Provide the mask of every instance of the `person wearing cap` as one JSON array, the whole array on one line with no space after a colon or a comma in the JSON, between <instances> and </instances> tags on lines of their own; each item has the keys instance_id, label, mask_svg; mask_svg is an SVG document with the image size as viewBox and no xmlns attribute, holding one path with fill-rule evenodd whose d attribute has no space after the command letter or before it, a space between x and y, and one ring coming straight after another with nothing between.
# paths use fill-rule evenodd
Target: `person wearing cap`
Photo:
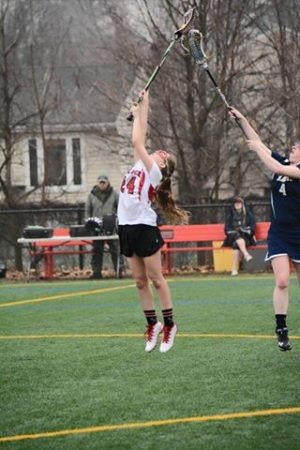
<instances>
[{"instance_id":1,"label":"person wearing cap","mask_svg":"<svg viewBox=\"0 0 300 450\"><path fill-rule=\"evenodd\" d=\"M234 276L238 275L239 268L242 257L247 262L252 261L252 256L248 253L247 247L256 243L255 236L255 230L256 222L253 215L246 206L242 197L236 196L233 201L230 211L226 218L224 230L226 235L223 246L228 246L233 248L233 258L231 275Z\"/></svg>"},{"instance_id":2,"label":"person wearing cap","mask_svg":"<svg viewBox=\"0 0 300 450\"><path fill-rule=\"evenodd\" d=\"M116 215L118 204L118 193L113 188L110 183L109 177L105 174L100 174L97 180L97 183L92 189L88 196L85 207L85 214L86 218L96 217L102 220L104 216L113 214ZM117 240L95 240L93 243L93 252L91 262L93 273L90 278L95 279L101 279L102 277L103 256L104 250L104 246L108 245L110 250L113 266L117 276L122 279L124 272L124 260L121 256L119 250L119 244Z\"/></svg>"},{"instance_id":3,"label":"person wearing cap","mask_svg":"<svg viewBox=\"0 0 300 450\"><path fill-rule=\"evenodd\" d=\"M271 214L270 227L268 233L268 248L265 260L271 262L275 280L275 285L273 293L273 305L275 316L277 343L279 350L284 351L291 350L292 346L288 333L287 318L289 303L289 287L290 273L292 264L300 283L300 140L296 141L290 148L286 156L270 150L264 143L245 117L236 108L230 108L230 117L238 120L247 139L247 144L250 150L254 151L265 167L273 173L271 184Z\"/></svg>"}]
</instances>

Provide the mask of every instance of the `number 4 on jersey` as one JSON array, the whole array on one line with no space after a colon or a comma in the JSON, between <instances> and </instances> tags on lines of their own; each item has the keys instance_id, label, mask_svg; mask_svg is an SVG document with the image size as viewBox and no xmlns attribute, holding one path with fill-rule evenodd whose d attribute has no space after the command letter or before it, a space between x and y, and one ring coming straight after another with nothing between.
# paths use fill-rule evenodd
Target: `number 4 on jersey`
<instances>
[{"instance_id":1,"label":"number 4 on jersey","mask_svg":"<svg viewBox=\"0 0 300 450\"><path fill-rule=\"evenodd\" d=\"M285 183L282 183L280 189L279 187L279 191L283 196L287 196L285 185Z\"/></svg>"}]
</instances>

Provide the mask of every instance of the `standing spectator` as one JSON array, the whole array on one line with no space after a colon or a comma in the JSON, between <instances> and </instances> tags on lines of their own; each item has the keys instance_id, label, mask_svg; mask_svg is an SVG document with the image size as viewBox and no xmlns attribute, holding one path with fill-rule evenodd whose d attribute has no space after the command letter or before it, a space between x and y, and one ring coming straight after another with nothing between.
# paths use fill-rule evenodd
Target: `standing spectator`
<instances>
[{"instance_id":1,"label":"standing spectator","mask_svg":"<svg viewBox=\"0 0 300 450\"><path fill-rule=\"evenodd\" d=\"M147 322L146 341L145 351L150 352L155 349L161 331L163 335L160 345L160 352L165 353L172 348L177 331L177 327L173 318L173 306L169 286L162 273L161 248L164 244L160 231L157 225L157 215L153 208L153 203L155 199L160 210L171 223L184 223L188 220L187 213L176 206L171 190L171 177L175 169L175 160L173 155L163 150L156 150L150 155L145 147L146 141L149 103L148 97L150 93L143 91L141 95L143 99L139 104L134 104L132 108L134 119L132 134L134 165L124 178L121 188L118 210L119 228L121 251L126 257L133 276L135 280L145 318ZM150 281L151 281L158 294L163 318L163 324L158 320L155 307Z\"/></svg>"},{"instance_id":2,"label":"standing spectator","mask_svg":"<svg viewBox=\"0 0 300 450\"><path fill-rule=\"evenodd\" d=\"M233 248L233 259L231 276L235 276L238 275L239 268L242 257L247 262L253 259L247 250L248 246L256 244L255 235L255 230L256 222L253 215L246 206L242 197L235 197L230 211L225 220L225 231L226 237L222 246L229 246Z\"/></svg>"},{"instance_id":3,"label":"standing spectator","mask_svg":"<svg viewBox=\"0 0 300 450\"><path fill-rule=\"evenodd\" d=\"M289 302L289 292L290 264L293 264L300 282L300 141L296 141L291 147L288 157L272 151L262 142L259 136L244 116L236 108L231 108L230 115L238 119L245 133L250 150L254 151L266 167L273 172L271 187L271 222L268 234L268 251L265 259L271 263L275 278L275 285L273 293L273 303L275 315L277 341L279 349L283 351L291 350L292 346L288 336L287 317Z\"/></svg>"},{"instance_id":4,"label":"standing spectator","mask_svg":"<svg viewBox=\"0 0 300 450\"><path fill-rule=\"evenodd\" d=\"M96 185L92 189L87 199L85 207L85 212L86 218L96 217L102 220L105 215L116 214L118 205L118 193L113 188L107 175L103 174L98 177ZM110 250L113 266L116 273L117 277L122 278L124 275L124 261L119 252L119 242L116 240L108 240L107 241L103 240L97 240L93 241L93 253L91 262L93 273L90 278L93 279L101 279L102 277L103 256L104 250L104 246L108 245Z\"/></svg>"}]
</instances>

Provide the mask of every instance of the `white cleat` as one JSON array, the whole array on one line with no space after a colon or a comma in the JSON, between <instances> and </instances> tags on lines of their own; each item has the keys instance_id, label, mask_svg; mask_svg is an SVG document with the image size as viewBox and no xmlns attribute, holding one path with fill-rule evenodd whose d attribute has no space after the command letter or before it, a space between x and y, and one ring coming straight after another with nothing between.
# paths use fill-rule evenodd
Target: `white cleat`
<instances>
[{"instance_id":1,"label":"white cleat","mask_svg":"<svg viewBox=\"0 0 300 450\"><path fill-rule=\"evenodd\" d=\"M165 353L169 351L173 346L175 338L177 331L177 327L175 323L172 327L164 326L163 329L163 338L160 347L160 351L161 353Z\"/></svg>"},{"instance_id":2,"label":"white cleat","mask_svg":"<svg viewBox=\"0 0 300 450\"><path fill-rule=\"evenodd\" d=\"M154 325L148 325L147 328L145 335L146 335L146 343L145 350L146 352L150 352L154 350L157 344L158 337L161 332L162 332L163 328L163 327L162 323L158 322Z\"/></svg>"}]
</instances>

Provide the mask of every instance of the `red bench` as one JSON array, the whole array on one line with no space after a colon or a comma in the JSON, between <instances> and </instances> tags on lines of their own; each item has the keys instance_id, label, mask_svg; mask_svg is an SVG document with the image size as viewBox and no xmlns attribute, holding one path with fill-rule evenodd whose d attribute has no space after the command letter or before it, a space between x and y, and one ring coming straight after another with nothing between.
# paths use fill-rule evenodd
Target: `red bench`
<instances>
[{"instance_id":1,"label":"red bench","mask_svg":"<svg viewBox=\"0 0 300 450\"><path fill-rule=\"evenodd\" d=\"M171 261L170 254L177 252L191 252L220 250L220 248L213 245L213 241L222 241L225 239L224 224L203 224L199 225L177 225L171 226L165 225L160 227L165 243L162 251L164 258L164 271L168 273L171 271ZM260 241L266 241L270 222L258 222L256 225L256 231L255 236L258 244L249 248L252 249L266 249L266 243ZM183 244L190 242L195 243L195 246L181 246L173 245L179 243Z\"/></svg>"}]
</instances>

